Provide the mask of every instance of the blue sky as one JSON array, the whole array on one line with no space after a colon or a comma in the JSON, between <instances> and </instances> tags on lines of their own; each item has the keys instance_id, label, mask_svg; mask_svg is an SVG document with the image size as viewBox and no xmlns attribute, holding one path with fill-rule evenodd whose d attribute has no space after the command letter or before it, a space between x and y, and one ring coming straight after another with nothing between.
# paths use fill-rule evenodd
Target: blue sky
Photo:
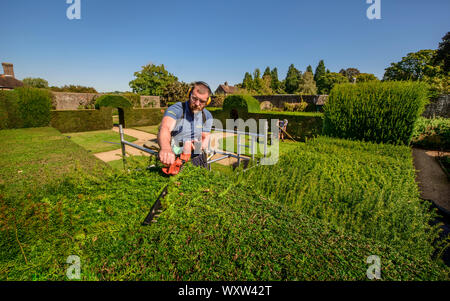
<instances>
[{"instance_id":1,"label":"blue sky","mask_svg":"<svg viewBox=\"0 0 450 301\"><path fill-rule=\"evenodd\" d=\"M81 20L69 20L66 16L67 0L2 0L0 6L0 62L13 62L17 78L32 77L42 77L52 85L76 84L95 87L99 92L130 90L128 83L142 66L149 63L162 64L182 81L205 80L215 90L219 83L235 84L242 81L245 72L253 72L255 68L277 67L280 79L285 77L288 66L293 63L298 69L303 70L310 64L314 70L320 59L324 59L326 67L336 73L342 68L355 67L362 72L373 73L380 78L390 63L398 61L408 53L424 49L436 49L441 39L450 28L450 0L381 0L381 20L368 20L366 10L370 5L364 0L323 0L271 1L259 0L197 1L81 0Z\"/></svg>"}]
</instances>

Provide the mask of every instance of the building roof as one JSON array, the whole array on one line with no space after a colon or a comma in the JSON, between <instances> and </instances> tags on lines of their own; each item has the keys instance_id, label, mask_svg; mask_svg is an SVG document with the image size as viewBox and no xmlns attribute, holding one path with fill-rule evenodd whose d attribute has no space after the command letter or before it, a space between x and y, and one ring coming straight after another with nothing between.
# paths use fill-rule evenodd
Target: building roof
<instances>
[{"instance_id":1,"label":"building roof","mask_svg":"<svg viewBox=\"0 0 450 301\"><path fill-rule=\"evenodd\" d=\"M222 84L215 90L218 91L220 90L218 89L222 89L225 93L230 94L237 92L237 87L233 86L225 85L226 84Z\"/></svg>"},{"instance_id":2,"label":"building roof","mask_svg":"<svg viewBox=\"0 0 450 301\"><path fill-rule=\"evenodd\" d=\"M14 88L23 86L23 82L11 76L8 76L3 74L1 75L0 76L0 88L8 88L12 89Z\"/></svg>"}]
</instances>

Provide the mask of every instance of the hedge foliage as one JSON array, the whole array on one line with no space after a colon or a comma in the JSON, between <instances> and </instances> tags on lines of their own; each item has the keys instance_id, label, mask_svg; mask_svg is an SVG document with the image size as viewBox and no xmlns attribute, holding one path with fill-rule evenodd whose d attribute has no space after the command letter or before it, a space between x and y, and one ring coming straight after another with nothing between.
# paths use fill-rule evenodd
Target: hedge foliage
<instances>
[{"instance_id":1,"label":"hedge foliage","mask_svg":"<svg viewBox=\"0 0 450 301\"><path fill-rule=\"evenodd\" d=\"M297 212L318 218L337 227L350 231L380 242L385 242L401 250L407 251L420 257L430 257L433 252L432 242L437 236L437 227L428 225L436 214L428 208L432 205L422 201L419 197L419 192L416 182L410 147L387 144L379 144L346 140L327 137L319 137L298 146L281 157L277 165L254 168L245 173L246 183L267 197L287 204Z\"/></svg>"},{"instance_id":2,"label":"hedge foliage","mask_svg":"<svg viewBox=\"0 0 450 301\"><path fill-rule=\"evenodd\" d=\"M239 111L244 111L250 113L255 112L259 112L260 110L260 102L250 95L230 95L225 98L225 99L223 103L223 109L224 111L228 111L234 109L238 110Z\"/></svg>"},{"instance_id":3,"label":"hedge foliage","mask_svg":"<svg viewBox=\"0 0 450 301\"><path fill-rule=\"evenodd\" d=\"M29 87L21 87L15 89L12 91L0 91L0 129L11 128L23 128L48 126L50 121L50 113L52 102L52 95L48 90Z\"/></svg>"},{"instance_id":4,"label":"hedge foliage","mask_svg":"<svg viewBox=\"0 0 450 301\"><path fill-rule=\"evenodd\" d=\"M411 139L415 122L423 111L427 100L427 88L425 84L417 82L369 82L365 83L336 85L331 92L328 100L324 107L324 122L323 133L330 136L351 139L398 144L408 144Z\"/></svg>"},{"instance_id":5,"label":"hedge foliage","mask_svg":"<svg viewBox=\"0 0 450 301\"><path fill-rule=\"evenodd\" d=\"M133 106L130 100L125 97L120 95L115 95L109 94L107 95L103 95L99 97L96 99L95 106L97 109L102 106L114 107L114 108L118 107L123 109L125 108L129 108L133 107Z\"/></svg>"},{"instance_id":6,"label":"hedge foliage","mask_svg":"<svg viewBox=\"0 0 450 301\"><path fill-rule=\"evenodd\" d=\"M205 169L195 168L188 164L182 173L169 179L154 171L135 171L128 174L113 172L97 177L74 174L61 184L49 186L22 198L0 200L1 211L0 228L0 280L65 280L67 268L66 260L69 255L78 255L82 263L80 280L365 280L368 266L365 261L369 255L379 254L382 264L382 278L386 280L446 280L448 269L429 259L399 251L387 243L374 241L335 227L294 211L287 205L255 192L251 187L224 175L212 174ZM164 210L155 224L146 227L140 226L153 201L169 180L169 192L163 201ZM21 242L21 249L16 240Z\"/></svg>"},{"instance_id":7,"label":"hedge foliage","mask_svg":"<svg viewBox=\"0 0 450 301\"><path fill-rule=\"evenodd\" d=\"M112 108L106 107L101 107L100 109L80 110L51 110L51 120L50 125L63 133L91 131L111 129L113 127Z\"/></svg>"},{"instance_id":8,"label":"hedge foliage","mask_svg":"<svg viewBox=\"0 0 450 301\"><path fill-rule=\"evenodd\" d=\"M133 109L128 109L124 110L125 116L125 123L126 127L145 126L156 125L160 123L162 119L164 113L164 109L160 108L135 108Z\"/></svg>"},{"instance_id":9,"label":"hedge foliage","mask_svg":"<svg viewBox=\"0 0 450 301\"><path fill-rule=\"evenodd\" d=\"M420 117L416 123L413 134L411 142L413 146L432 149L445 150L450 151L450 118L435 118L427 119L429 118Z\"/></svg>"}]
</instances>

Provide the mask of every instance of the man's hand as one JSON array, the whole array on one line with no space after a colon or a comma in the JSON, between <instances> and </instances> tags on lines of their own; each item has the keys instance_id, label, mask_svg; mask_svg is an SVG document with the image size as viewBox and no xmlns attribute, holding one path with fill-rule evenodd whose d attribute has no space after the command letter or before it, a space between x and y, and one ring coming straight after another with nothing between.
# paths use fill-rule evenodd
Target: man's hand
<instances>
[{"instance_id":1,"label":"man's hand","mask_svg":"<svg viewBox=\"0 0 450 301\"><path fill-rule=\"evenodd\" d=\"M163 164L170 165L174 163L175 161L175 155L172 150L171 148L167 149L161 149L159 153L159 156L160 160Z\"/></svg>"}]
</instances>

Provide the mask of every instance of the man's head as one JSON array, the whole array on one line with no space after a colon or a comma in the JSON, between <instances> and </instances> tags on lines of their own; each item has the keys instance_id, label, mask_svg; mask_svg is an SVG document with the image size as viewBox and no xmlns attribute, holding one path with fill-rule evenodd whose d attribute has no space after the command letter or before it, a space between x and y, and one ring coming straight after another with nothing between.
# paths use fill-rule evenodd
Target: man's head
<instances>
[{"instance_id":1,"label":"man's head","mask_svg":"<svg viewBox=\"0 0 450 301\"><path fill-rule=\"evenodd\" d=\"M205 107L207 103L208 99L211 95L212 91L211 90L207 84L203 82L196 82L193 87L191 93L190 92L189 106L192 112L195 113L202 111Z\"/></svg>"}]
</instances>

